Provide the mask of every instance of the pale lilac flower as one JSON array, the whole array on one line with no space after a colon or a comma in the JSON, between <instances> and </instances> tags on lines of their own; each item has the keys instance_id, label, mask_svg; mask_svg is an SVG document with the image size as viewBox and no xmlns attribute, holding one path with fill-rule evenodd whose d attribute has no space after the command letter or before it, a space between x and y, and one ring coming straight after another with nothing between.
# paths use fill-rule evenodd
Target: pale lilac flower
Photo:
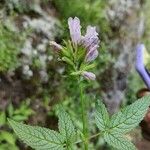
<instances>
[{"instance_id":1,"label":"pale lilac flower","mask_svg":"<svg viewBox=\"0 0 150 150\"><path fill-rule=\"evenodd\" d=\"M50 41L50 45L54 47L52 48L57 51L59 51L63 49L63 47L55 42L56 41Z\"/></svg>"},{"instance_id":2,"label":"pale lilac flower","mask_svg":"<svg viewBox=\"0 0 150 150\"><path fill-rule=\"evenodd\" d=\"M145 67L144 64L144 55L143 57L145 48L144 44L139 44L136 49L136 65L135 66L137 71L145 83L150 90L150 78L149 73Z\"/></svg>"},{"instance_id":3,"label":"pale lilac flower","mask_svg":"<svg viewBox=\"0 0 150 150\"><path fill-rule=\"evenodd\" d=\"M86 35L82 38L82 42L85 47L87 50L86 61L89 62L90 62L96 59L98 55L98 51L97 49L99 46L99 42L98 33L96 31L96 27L94 27L88 26L87 28Z\"/></svg>"},{"instance_id":4,"label":"pale lilac flower","mask_svg":"<svg viewBox=\"0 0 150 150\"><path fill-rule=\"evenodd\" d=\"M85 62L90 62L96 59L98 55L98 49L97 51L98 46L96 44L95 46L91 48L87 54L85 60L87 61Z\"/></svg>"},{"instance_id":5,"label":"pale lilac flower","mask_svg":"<svg viewBox=\"0 0 150 150\"><path fill-rule=\"evenodd\" d=\"M82 74L86 79L91 80L95 80L96 78L95 74L91 72L84 71Z\"/></svg>"},{"instance_id":6,"label":"pale lilac flower","mask_svg":"<svg viewBox=\"0 0 150 150\"><path fill-rule=\"evenodd\" d=\"M90 62L96 59L98 55L98 51L97 49L99 46L99 42L98 33L96 31L96 27L88 26L87 29L85 36L81 36L81 30L80 21L76 16L74 19L70 17L68 20L68 22L70 33L71 38L73 43L77 45L78 44L80 44L84 46L87 51L87 54L85 60L88 62Z\"/></svg>"},{"instance_id":7,"label":"pale lilac flower","mask_svg":"<svg viewBox=\"0 0 150 150\"><path fill-rule=\"evenodd\" d=\"M80 22L79 18L75 17L74 19L70 17L68 20L68 22L70 33L71 38L73 43L77 45L78 44L80 43L81 39L81 29Z\"/></svg>"},{"instance_id":8,"label":"pale lilac flower","mask_svg":"<svg viewBox=\"0 0 150 150\"><path fill-rule=\"evenodd\" d=\"M88 26L87 29L85 36L82 38L82 42L85 47L89 50L93 47L97 45L98 46L99 45L99 41L98 34L96 31L96 27Z\"/></svg>"},{"instance_id":9,"label":"pale lilac flower","mask_svg":"<svg viewBox=\"0 0 150 150\"><path fill-rule=\"evenodd\" d=\"M99 46L99 42L100 42L98 37L98 33L96 31L96 27L88 26L86 32L85 36L82 36L81 33L81 27L79 18L75 17L76 18L71 18L71 16L68 20L68 24L70 32L71 39L72 45L70 45L73 50L71 53L73 52L73 53L79 50L77 49L82 47L84 52L86 50L85 55L82 61L84 63L89 63L96 59L98 55L98 50L97 50ZM49 43L54 47L54 49L58 51L62 50L62 54L65 56L66 54L67 56L63 58L67 58L68 60L69 60L73 59L71 58L70 57L73 57L75 56L71 54L71 56L69 54L69 59L67 53L66 51L65 53L66 48L69 48L67 47L63 47L55 42L53 42L53 41ZM83 73L80 74L87 79L90 80L95 80L96 78L95 74L94 73L81 70L80 66L78 71ZM71 65L74 67L75 64ZM78 61L78 56L76 56L77 58ZM75 63L73 62L71 61L71 63ZM79 56L80 58L80 53ZM78 54L77 52L76 54ZM75 70L76 72L76 68Z\"/></svg>"}]
</instances>

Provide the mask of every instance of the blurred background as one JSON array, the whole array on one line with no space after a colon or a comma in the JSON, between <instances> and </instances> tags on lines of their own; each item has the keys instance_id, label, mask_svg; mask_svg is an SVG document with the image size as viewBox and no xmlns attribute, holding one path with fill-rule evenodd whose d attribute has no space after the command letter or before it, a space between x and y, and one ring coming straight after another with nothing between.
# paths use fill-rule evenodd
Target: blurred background
<instances>
[{"instance_id":1,"label":"blurred background","mask_svg":"<svg viewBox=\"0 0 150 150\"><path fill-rule=\"evenodd\" d=\"M76 16L80 19L84 34L86 25L91 25L96 26L100 36L101 44L99 50L100 54L97 60L97 66L94 71L98 79L94 83L90 83L86 90L87 96L87 100L89 104L89 118L93 120L94 99L98 98L102 98L108 109L110 114L116 112L122 107L132 103L137 99L137 92L141 89L145 88L143 82L135 70L134 66L135 62L135 56L136 46L140 41L146 45L148 51L150 47L149 39L150 35L150 0L61 0L0 0L0 150L29 150L31 149L21 142L20 142L9 126L7 120L7 116L17 121L22 121L28 124L42 126L57 130L57 123L58 121L56 107L61 101L66 109L70 114L78 126L82 126L79 115L81 110L76 89L78 88L73 80L69 78L63 78L65 69L64 65L57 60L57 57L49 45L49 41L54 40L61 45L63 39L68 40L69 34L67 24L67 18ZM140 126L129 136L140 150L150 150L150 142L142 136ZM90 150L111 150L112 148L107 146L101 137L91 141ZM91 120L90 130L91 134L97 133L97 129ZM146 125L146 134L150 133Z\"/></svg>"}]
</instances>

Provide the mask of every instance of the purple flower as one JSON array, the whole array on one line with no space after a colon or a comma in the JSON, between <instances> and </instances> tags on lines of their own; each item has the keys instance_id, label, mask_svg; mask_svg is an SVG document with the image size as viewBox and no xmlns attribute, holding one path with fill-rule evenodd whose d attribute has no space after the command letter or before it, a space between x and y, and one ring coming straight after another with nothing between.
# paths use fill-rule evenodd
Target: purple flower
<instances>
[{"instance_id":1,"label":"purple flower","mask_svg":"<svg viewBox=\"0 0 150 150\"><path fill-rule=\"evenodd\" d=\"M80 22L79 18L75 17L74 19L70 17L68 20L68 22L70 33L71 38L73 43L77 45L78 44L80 43L81 39L81 29Z\"/></svg>"},{"instance_id":2,"label":"purple flower","mask_svg":"<svg viewBox=\"0 0 150 150\"><path fill-rule=\"evenodd\" d=\"M96 27L94 27L88 26L87 28L86 35L82 38L82 42L85 47L89 50L93 47L97 45L98 47L99 42L98 33L96 31Z\"/></svg>"},{"instance_id":3,"label":"purple flower","mask_svg":"<svg viewBox=\"0 0 150 150\"><path fill-rule=\"evenodd\" d=\"M98 45L95 45L95 46L91 48L87 54L85 60L87 61L85 62L90 62L96 59L98 55L98 49L97 51Z\"/></svg>"},{"instance_id":4,"label":"purple flower","mask_svg":"<svg viewBox=\"0 0 150 150\"><path fill-rule=\"evenodd\" d=\"M137 44L136 53L136 65L135 66L137 71L145 83L150 90L150 78L149 73L145 67L144 64L144 55L143 57L145 48L144 44L139 44L138 46Z\"/></svg>"},{"instance_id":5,"label":"purple flower","mask_svg":"<svg viewBox=\"0 0 150 150\"><path fill-rule=\"evenodd\" d=\"M95 80L96 78L95 74L91 72L84 71L82 74L86 79L91 80Z\"/></svg>"},{"instance_id":6,"label":"purple flower","mask_svg":"<svg viewBox=\"0 0 150 150\"><path fill-rule=\"evenodd\" d=\"M98 55L98 51L97 49L99 46L99 42L98 33L96 32L96 28L94 27L88 26L87 28L86 35L82 38L82 42L84 46L85 46L87 50L86 61L89 62L90 62L96 59Z\"/></svg>"},{"instance_id":7,"label":"purple flower","mask_svg":"<svg viewBox=\"0 0 150 150\"><path fill-rule=\"evenodd\" d=\"M69 17L68 22L70 33L71 38L73 43L77 45L78 44L80 44L84 46L87 51L87 54L85 60L88 62L90 62L96 59L98 55L98 51L97 49L99 46L99 42L98 33L96 31L96 27L88 26L87 29L85 36L81 36L81 29L80 20L76 17L73 19L74 18L70 18Z\"/></svg>"},{"instance_id":8,"label":"purple flower","mask_svg":"<svg viewBox=\"0 0 150 150\"><path fill-rule=\"evenodd\" d=\"M76 18L71 18L71 16L68 20L68 24L70 32L71 39L71 43L69 42L67 43L66 41L66 47L63 47L55 42L50 42L50 43L54 48L55 50L63 52L61 53L62 57L62 60L66 59L69 61L66 61L67 63L71 65L73 69L72 70L76 72L80 72L80 75L84 76L86 79L91 80L95 80L96 77L94 73L85 71L84 70L81 66L82 66L82 62L83 63L85 67L87 62L87 66L88 64L89 63L96 59L98 55L98 51L99 43L100 41L98 37L98 33L96 31L96 27L88 26L86 32L85 36L82 36L81 33L81 27L79 18L75 17ZM76 61L80 61L80 65L78 67ZM80 55L80 50L82 50L83 48L83 53L82 51ZM79 52L78 50L79 47ZM81 59L82 57L82 61Z\"/></svg>"},{"instance_id":9,"label":"purple flower","mask_svg":"<svg viewBox=\"0 0 150 150\"><path fill-rule=\"evenodd\" d=\"M59 51L63 49L63 47L55 42L56 41L50 41L50 45L53 46L54 50Z\"/></svg>"}]
</instances>

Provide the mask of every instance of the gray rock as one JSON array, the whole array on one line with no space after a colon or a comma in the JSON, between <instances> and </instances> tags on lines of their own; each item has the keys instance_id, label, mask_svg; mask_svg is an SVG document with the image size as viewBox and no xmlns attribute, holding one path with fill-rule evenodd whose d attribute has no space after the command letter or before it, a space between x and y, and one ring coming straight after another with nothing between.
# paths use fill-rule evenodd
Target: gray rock
<instances>
[{"instance_id":1,"label":"gray rock","mask_svg":"<svg viewBox=\"0 0 150 150\"><path fill-rule=\"evenodd\" d=\"M108 108L110 113L112 114L118 110L120 106L120 105L125 98L124 94L127 87L127 79L129 74L132 69L134 69L135 49L136 44L139 42L143 34L144 30L144 18L142 14L141 16L141 7L140 0L109 0L109 6L107 9L109 22L113 30L113 34L116 35L108 42L113 45L111 47L108 51L112 53L112 55L115 59L115 61L111 62L110 61L109 67L103 72L104 73L99 75L99 81L104 84L102 84L104 102L105 102Z\"/></svg>"}]
</instances>

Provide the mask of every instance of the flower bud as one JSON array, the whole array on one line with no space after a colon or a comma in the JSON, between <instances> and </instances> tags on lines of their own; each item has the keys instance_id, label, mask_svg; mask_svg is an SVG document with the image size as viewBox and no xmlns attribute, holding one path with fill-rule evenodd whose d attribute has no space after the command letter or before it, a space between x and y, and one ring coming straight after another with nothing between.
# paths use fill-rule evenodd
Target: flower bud
<instances>
[{"instance_id":1,"label":"flower bud","mask_svg":"<svg viewBox=\"0 0 150 150\"><path fill-rule=\"evenodd\" d=\"M55 42L56 41L50 41L50 45L55 49L53 50L59 51L63 49L63 47Z\"/></svg>"},{"instance_id":2,"label":"flower bud","mask_svg":"<svg viewBox=\"0 0 150 150\"><path fill-rule=\"evenodd\" d=\"M91 72L84 71L82 74L86 79L91 80L95 80L96 78L95 74Z\"/></svg>"}]
</instances>

